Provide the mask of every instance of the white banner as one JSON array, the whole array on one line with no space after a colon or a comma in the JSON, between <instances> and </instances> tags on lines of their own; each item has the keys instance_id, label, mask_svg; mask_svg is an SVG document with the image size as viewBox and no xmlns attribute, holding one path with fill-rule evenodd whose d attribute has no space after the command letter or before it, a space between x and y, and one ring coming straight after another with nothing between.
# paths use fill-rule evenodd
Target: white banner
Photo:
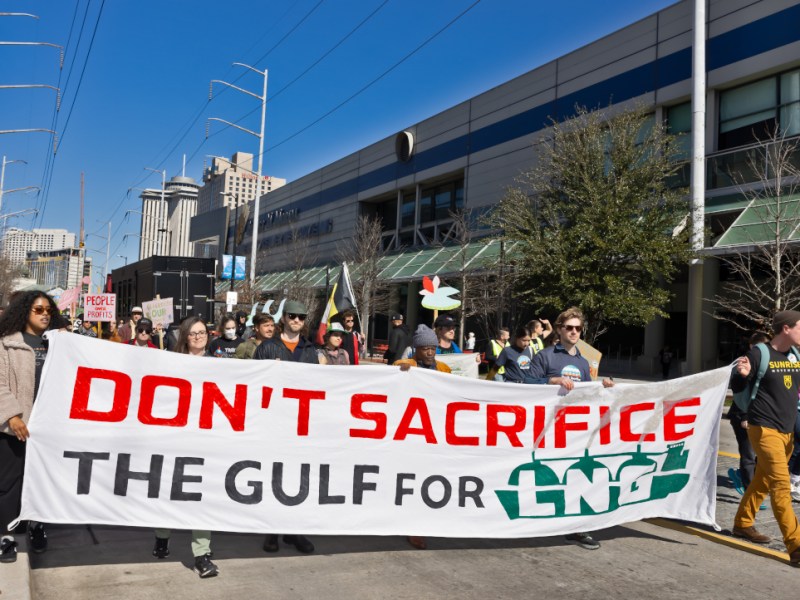
<instances>
[{"instance_id":1,"label":"white banner","mask_svg":"<svg viewBox=\"0 0 800 600\"><path fill-rule=\"evenodd\" d=\"M390 366L355 367L306 365L281 361L220 361L128 346L57 332L52 338L29 428L21 518L51 523L87 523L232 531L512 538L590 531L651 517L670 517L713 525L716 495L716 454L721 411L730 369L726 368L656 384L619 384L608 391L596 383L581 384L564 396L560 387L487 382L416 368L405 372Z\"/></svg>"},{"instance_id":2,"label":"white banner","mask_svg":"<svg viewBox=\"0 0 800 600\"><path fill-rule=\"evenodd\" d=\"M452 374L464 377L475 378L479 378L479 366L480 354L474 353L460 353L458 354L448 354L436 355L436 360L442 362L450 367Z\"/></svg>"}]
</instances>

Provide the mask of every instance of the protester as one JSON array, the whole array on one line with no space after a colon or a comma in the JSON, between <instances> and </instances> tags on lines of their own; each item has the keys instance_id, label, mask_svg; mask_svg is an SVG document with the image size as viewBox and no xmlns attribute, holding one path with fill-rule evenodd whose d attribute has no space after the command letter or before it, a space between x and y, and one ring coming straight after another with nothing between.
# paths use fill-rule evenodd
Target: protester
<instances>
[{"instance_id":1,"label":"protester","mask_svg":"<svg viewBox=\"0 0 800 600\"><path fill-rule=\"evenodd\" d=\"M510 345L501 351L487 377L488 380L494 380L499 369L503 369L502 380L506 382L530 384L537 383L531 375L531 366L533 355L530 346L532 338L532 331L526 327L518 327L515 331Z\"/></svg>"},{"instance_id":2,"label":"protester","mask_svg":"<svg viewBox=\"0 0 800 600\"><path fill-rule=\"evenodd\" d=\"M237 347L233 357L240 359L252 359L257 347L264 341L273 337L275 328L274 318L270 315L265 313L258 313L253 318L253 329L254 335L250 337Z\"/></svg>"},{"instance_id":3,"label":"protester","mask_svg":"<svg viewBox=\"0 0 800 600\"><path fill-rule=\"evenodd\" d=\"M455 330L456 326L455 321L451 315L439 315L434 322L434 328L438 340L436 354L443 354L462 353L461 349L455 342Z\"/></svg>"},{"instance_id":4,"label":"protester","mask_svg":"<svg viewBox=\"0 0 800 600\"><path fill-rule=\"evenodd\" d=\"M389 334L388 347L383 357L389 365L394 364L395 361L402 357L405 350L409 345L411 336L407 328L404 323L404 315L397 313L391 316L392 329Z\"/></svg>"},{"instance_id":5,"label":"protester","mask_svg":"<svg viewBox=\"0 0 800 600\"><path fill-rule=\"evenodd\" d=\"M278 360L314 364L319 364L316 350L313 343L308 339L307 318L308 311L305 305L298 301L290 300L285 303L279 326L280 334L264 341L257 347L252 359L261 360ZM303 535L283 535L283 542L293 546L301 553L313 553L315 548L312 542ZM267 534L263 546L265 552L279 552L278 534Z\"/></svg>"},{"instance_id":6,"label":"protester","mask_svg":"<svg viewBox=\"0 0 800 600\"><path fill-rule=\"evenodd\" d=\"M575 306L561 313L556 320L556 329L560 340L557 344L543 349L534 356L531 366L530 376L539 384L559 385L567 392L572 391L576 382L591 382L590 367L588 362L580 353L577 347L584 325L583 313ZM581 532L566 536L566 540L588 550L600 549L600 545L589 533ZM607 388L614 386L613 379L605 378L601 384Z\"/></svg>"},{"instance_id":7,"label":"protester","mask_svg":"<svg viewBox=\"0 0 800 600\"><path fill-rule=\"evenodd\" d=\"M82 321L80 326L76 332L80 335L92 338L97 338L98 336L93 323L85 319L81 316Z\"/></svg>"},{"instance_id":8,"label":"protester","mask_svg":"<svg viewBox=\"0 0 800 600\"><path fill-rule=\"evenodd\" d=\"M496 374L492 377L496 381L504 381L503 376L505 372L505 367L496 366L496 360L504 348L509 346L510 333L508 327L500 327L497 331L495 338L491 340L487 346L485 354L488 364L490 373L494 369Z\"/></svg>"},{"instance_id":9,"label":"protester","mask_svg":"<svg viewBox=\"0 0 800 600\"><path fill-rule=\"evenodd\" d=\"M473 352L475 349L476 340L474 332L469 332L466 340L465 341L465 349L468 351Z\"/></svg>"},{"instance_id":10,"label":"protester","mask_svg":"<svg viewBox=\"0 0 800 600\"><path fill-rule=\"evenodd\" d=\"M119 329L119 335L122 340L126 342L135 338L135 330L136 324L143 316L143 309L139 306L135 306L131 309L129 322L123 324Z\"/></svg>"},{"instance_id":11,"label":"protester","mask_svg":"<svg viewBox=\"0 0 800 600\"><path fill-rule=\"evenodd\" d=\"M356 316L353 310L348 309L334 316L331 322L339 322L343 327L345 333L342 346L348 353L351 358L351 365L359 365L360 352L364 345L364 337L355 327L355 320Z\"/></svg>"},{"instance_id":12,"label":"protester","mask_svg":"<svg viewBox=\"0 0 800 600\"><path fill-rule=\"evenodd\" d=\"M43 335L45 331L64 328L66 324L61 317L53 299L43 292L33 291L15 295L10 304L0 317L0 384L0 533L0 562L9 563L15 561L17 543L12 533L6 527L20 514L26 445L26 441L30 436L27 425L39 385L43 365L47 354L48 344ZM35 553L45 552L47 546L47 537L43 523L30 522L28 526L29 547Z\"/></svg>"},{"instance_id":13,"label":"protester","mask_svg":"<svg viewBox=\"0 0 800 600\"><path fill-rule=\"evenodd\" d=\"M209 339L207 327L201 318L196 316L192 316L183 320L180 326L178 342L176 352L193 356L207 356L208 339ZM202 578L209 578L217 575L219 571L217 566L211 561L212 555L210 546L211 532L207 530L192 530L191 546L194 562L193 570ZM157 528L155 532L155 542L152 553L155 558L162 559L170 555L169 547L170 529Z\"/></svg>"},{"instance_id":14,"label":"protester","mask_svg":"<svg viewBox=\"0 0 800 600\"><path fill-rule=\"evenodd\" d=\"M320 364L331 365L350 365L350 358L346 351L341 347L343 342L344 334L344 330L340 323L332 323L330 328L326 332L324 336L325 345L318 351L318 359Z\"/></svg>"},{"instance_id":15,"label":"protester","mask_svg":"<svg viewBox=\"0 0 800 600\"><path fill-rule=\"evenodd\" d=\"M669 376L671 365L674 355L669 345L665 345L659 352L659 361L661 365L662 371L662 379L667 380Z\"/></svg>"},{"instance_id":16,"label":"protester","mask_svg":"<svg viewBox=\"0 0 800 600\"><path fill-rule=\"evenodd\" d=\"M535 355L547 346L547 338L551 336L553 332L552 326L549 320L542 318L529 321L526 326L531 332L532 337L530 346L532 354Z\"/></svg>"},{"instance_id":17,"label":"protester","mask_svg":"<svg viewBox=\"0 0 800 600\"><path fill-rule=\"evenodd\" d=\"M439 340L435 332L425 325L419 325L413 335L412 342L415 352L413 358L396 360L393 364L400 367L401 371L407 371L412 367L418 367L426 369L434 370L445 373L451 373L450 367L443 363L435 360ZM415 548L423 550L427 548L427 542L425 536L408 536L407 541Z\"/></svg>"},{"instance_id":18,"label":"protester","mask_svg":"<svg viewBox=\"0 0 800 600\"><path fill-rule=\"evenodd\" d=\"M230 314L226 314L221 319L218 326L219 337L213 340L209 346L209 355L219 358L233 358L238 347L244 340L237 335L237 322L235 317Z\"/></svg>"},{"instance_id":19,"label":"protester","mask_svg":"<svg viewBox=\"0 0 800 600\"><path fill-rule=\"evenodd\" d=\"M792 507L790 475L787 465L793 450L793 440L798 408L798 387L800 383L800 357L795 349L800 345L800 311L787 310L776 313L773 318L772 329L775 335L767 346L770 360L758 386L757 393L747 409L748 437L757 457L753 478L740 503L734 522L733 535L760 544L770 543L771 538L755 529L754 522L760 505L769 493L773 513L779 525L791 564L800 566L800 525ZM745 356L738 359L731 383L731 389L737 393L747 388L758 373L761 361L761 350L752 347Z\"/></svg>"},{"instance_id":20,"label":"protester","mask_svg":"<svg viewBox=\"0 0 800 600\"><path fill-rule=\"evenodd\" d=\"M740 469L730 468L728 474L737 492L743 496L753 477L756 460L755 454L748 438L747 430L748 426L747 413L741 410L734 401L730 407L728 413L729 421L733 430L738 446L740 459L739 463ZM756 332L750 337L748 350L758 344L768 342L770 337L761 332Z\"/></svg>"},{"instance_id":21,"label":"protester","mask_svg":"<svg viewBox=\"0 0 800 600\"><path fill-rule=\"evenodd\" d=\"M135 338L126 343L133 346L157 349L158 347L153 343L151 338L153 331L153 324L151 320L146 318L142 318L136 323L135 334Z\"/></svg>"},{"instance_id":22,"label":"protester","mask_svg":"<svg viewBox=\"0 0 800 600\"><path fill-rule=\"evenodd\" d=\"M248 315L245 311L238 311L234 314L236 321L236 335L244 340L249 339L249 335L245 335L248 329L247 323Z\"/></svg>"}]
</instances>

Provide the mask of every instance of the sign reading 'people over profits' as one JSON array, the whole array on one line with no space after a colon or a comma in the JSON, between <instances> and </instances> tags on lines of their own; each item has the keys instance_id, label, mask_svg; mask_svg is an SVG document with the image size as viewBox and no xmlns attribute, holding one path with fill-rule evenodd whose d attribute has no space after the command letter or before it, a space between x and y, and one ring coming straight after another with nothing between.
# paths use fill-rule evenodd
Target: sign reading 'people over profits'
<instances>
[{"instance_id":1,"label":"sign reading 'people over profits'","mask_svg":"<svg viewBox=\"0 0 800 600\"><path fill-rule=\"evenodd\" d=\"M713 524L715 508L715 465L720 411L730 371L722 369L658 384L622 385L606 390L599 384L580 384L565 396L559 387L508 384L468 379L418 368L321 366L272 361L224 361L133 348L55 332L50 347L30 425L21 518L53 523L86 523L257 532L284 531L312 534L403 534L460 537L526 537L594 530L648 517L663 516Z\"/></svg>"}]
</instances>

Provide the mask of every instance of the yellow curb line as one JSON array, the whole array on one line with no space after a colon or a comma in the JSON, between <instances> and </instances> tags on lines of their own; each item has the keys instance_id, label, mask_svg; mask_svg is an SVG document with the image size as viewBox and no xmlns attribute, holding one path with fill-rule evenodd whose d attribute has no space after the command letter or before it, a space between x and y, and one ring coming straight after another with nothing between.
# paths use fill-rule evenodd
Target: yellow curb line
<instances>
[{"instance_id":1,"label":"yellow curb line","mask_svg":"<svg viewBox=\"0 0 800 600\"><path fill-rule=\"evenodd\" d=\"M763 557L772 559L792 566L787 553L782 552L745 542L735 538L685 525L661 518L655 518L651 519L645 519L645 522L661 527L696 536L707 540L716 543Z\"/></svg>"},{"instance_id":2,"label":"yellow curb line","mask_svg":"<svg viewBox=\"0 0 800 600\"><path fill-rule=\"evenodd\" d=\"M740 459L740 455L723 451L718 451L718 455L721 456L736 459Z\"/></svg>"}]
</instances>

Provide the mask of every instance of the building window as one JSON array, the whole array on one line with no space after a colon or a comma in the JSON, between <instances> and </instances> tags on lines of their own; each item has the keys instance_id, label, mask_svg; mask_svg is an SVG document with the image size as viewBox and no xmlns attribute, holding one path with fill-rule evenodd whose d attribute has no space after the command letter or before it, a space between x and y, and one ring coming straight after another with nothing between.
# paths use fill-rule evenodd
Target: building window
<instances>
[{"instance_id":1,"label":"building window","mask_svg":"<svg viewBox=\"0 0 800 600\"><path fill-rule=\"evenodd\" d=\"M414 191L410 191L403 194L401 209L401 227L413 226L415 222L416 195Z\"/></svg>"}]
</instances>

